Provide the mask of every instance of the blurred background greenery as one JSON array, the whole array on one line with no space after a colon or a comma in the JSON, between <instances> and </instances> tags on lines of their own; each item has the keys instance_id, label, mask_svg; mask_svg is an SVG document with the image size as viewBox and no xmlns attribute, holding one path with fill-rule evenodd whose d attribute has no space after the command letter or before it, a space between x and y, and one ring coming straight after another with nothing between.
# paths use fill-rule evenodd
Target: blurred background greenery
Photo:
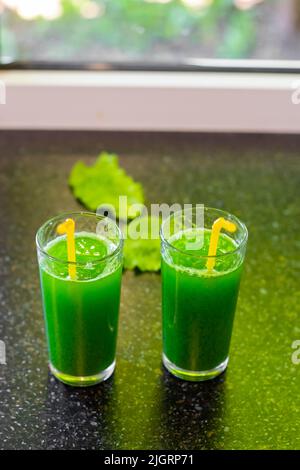
<instances>
[{"instance_id":1,"label":"blurred background greenery","mask_svg":"<svg viewBox=\"0 0 300 470\"><path fill-rule=\"evenodd\" d=\"M299 59L300 21L300 0L2 0L0 4L1 12L1 50L2 60L18 60L91 61L95 62L116 61L131 61L179 63L199 58L224 58Z\"/></svg>"}]
</instances>

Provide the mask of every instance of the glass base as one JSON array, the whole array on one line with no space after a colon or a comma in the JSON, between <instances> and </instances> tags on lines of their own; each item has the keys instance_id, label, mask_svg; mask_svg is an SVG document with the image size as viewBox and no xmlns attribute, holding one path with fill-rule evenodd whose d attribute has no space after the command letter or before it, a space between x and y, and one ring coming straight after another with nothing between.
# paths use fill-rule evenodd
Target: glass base
<instances>
[{"instance_id":1,"label":"glass base","mask_svg":"<svg viewBox=\"0 0 300 470\"><path fill-rule=\"evenodd\" d=\"M87 376L74 376L63 373L58 370L49 362L49 368L52 373L57 379L65 384L72 386L79 387L86 387L95 385L106 380L113 374L115 367L115 360L111 365L104 370L99 373L95 375Z\"/></svg>"},{"instance_id":2,"label":"glass base","mask_svg":"<svg viewBox=\"0 0 300 470\"><path fill-rule=\"evenodd\" d=\"M170 373L179 378L183 380L190 381L204 381L213 379L219 375L224 372L228 364L229 358L228 356L223 362L213 369L204 371L192 371L183 369L179 367L174 364L163 354L162 358L164 366Z\"/></svg>"}]
</instances>

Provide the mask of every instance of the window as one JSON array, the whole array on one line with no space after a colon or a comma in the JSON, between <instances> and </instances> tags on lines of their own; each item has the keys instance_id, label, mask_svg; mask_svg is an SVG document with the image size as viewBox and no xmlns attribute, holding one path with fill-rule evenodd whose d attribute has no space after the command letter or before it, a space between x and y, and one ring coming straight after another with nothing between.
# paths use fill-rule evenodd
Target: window
<instances>
[{"instance_id":1,"label":"window","mask_svg":"<svg viewBox=\"0 0 300 470\"><path fill-rule=\"evenodd\" d=\"M299 108L300 84L300 0L0 0L0 87L5 90L6 106L0 106L0 129L69 129L237 132L300 132Z\"/></svg>"},{"instance_id":2,"label":"window","mask_svg":"<svg viewBox=\"0 0 300 470\"><path fill-rule=\"evenodd\" d=\"M54 62L58 64L91 62L96 63L113 63L158 64L175 66L192 65L201 59L243 59L300 60L300 0L42 0L2 0L1 21L1 52L2 62Z\"/></svg>"}]
</instances>

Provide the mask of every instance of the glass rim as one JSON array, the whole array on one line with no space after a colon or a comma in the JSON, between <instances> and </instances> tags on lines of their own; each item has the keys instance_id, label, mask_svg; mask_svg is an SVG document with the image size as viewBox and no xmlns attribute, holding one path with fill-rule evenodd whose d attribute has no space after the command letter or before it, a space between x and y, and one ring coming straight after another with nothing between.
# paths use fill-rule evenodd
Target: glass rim
<instances>
[{"instance_id":1,"label":"glass rim","mask_svg":"<svg viewBox=\"0 0 300 470\"><path fill-rule=\"evenodd\" d=\"M236 248L225 253L214 255L201 255L190 253L178 248L173 245L165 238L164 231L164 227L165 223L177 214L188 212L194 212L196 209L196 207L190 208L186 210L182 210L176 211L166 218L161 225L160 234L161 242L176 252L177 252L186 256L190 256L199 259L220 259L226 256L235 254L237 252L245 245L248 239L248 230L244 222L243 222L237 217L229 212L216 208L204 206L204 211L214 211L220 214L220 216L226 217L230 216L231 220L238 222L238 226L244 231L244 235L241 241Z\"/></svg>"},{"instance_id":2,"label":"glass rim","mask_svg":"<svg viewBox=\"0 0 300 470\"><path fill-rule=\"evenodd\" d=\"M37 231L35 239L38 251L49 259L55 262L58 262L65 265L85 266L87 262L70 261L61 259L53 256L48 253L42 248L39 237L43 229L45 229L48 224L53 221L74 216L81 216L94 217L100 221L108 217L91 212L87 211L73 211L71 212L64 212L57 215L47 220ZM113 222L117 228L117 231L119 235L119 240L117 245L115 249L110 253L100 258L96 258L95 260L89 261L90 265L99 264L106 260L115 256L121 250L124 241L122 232L117 223L111 219L112 224Z\"/></svg>"}]
</instances>

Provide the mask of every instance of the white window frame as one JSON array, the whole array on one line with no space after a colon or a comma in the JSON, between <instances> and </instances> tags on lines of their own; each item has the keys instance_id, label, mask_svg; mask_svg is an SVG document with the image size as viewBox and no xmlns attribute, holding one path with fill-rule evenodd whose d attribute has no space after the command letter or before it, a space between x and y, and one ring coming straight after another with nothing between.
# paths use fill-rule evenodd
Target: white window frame
<instances>
[{"instance_id":1,"label":"white window frame","mask_svg":"<svg viewBox=\"0 0 300 470\"><path fill-rule=\"evenodd\" d=\"M0 80L6 87L6 104L0 104L0 129L91 130L136 131L218 132L271 133L300 133L300 74L286 72L281 73L231 72L155 72L113 71L34 71L0 70Z\"/></svg>"}]
</instances>

